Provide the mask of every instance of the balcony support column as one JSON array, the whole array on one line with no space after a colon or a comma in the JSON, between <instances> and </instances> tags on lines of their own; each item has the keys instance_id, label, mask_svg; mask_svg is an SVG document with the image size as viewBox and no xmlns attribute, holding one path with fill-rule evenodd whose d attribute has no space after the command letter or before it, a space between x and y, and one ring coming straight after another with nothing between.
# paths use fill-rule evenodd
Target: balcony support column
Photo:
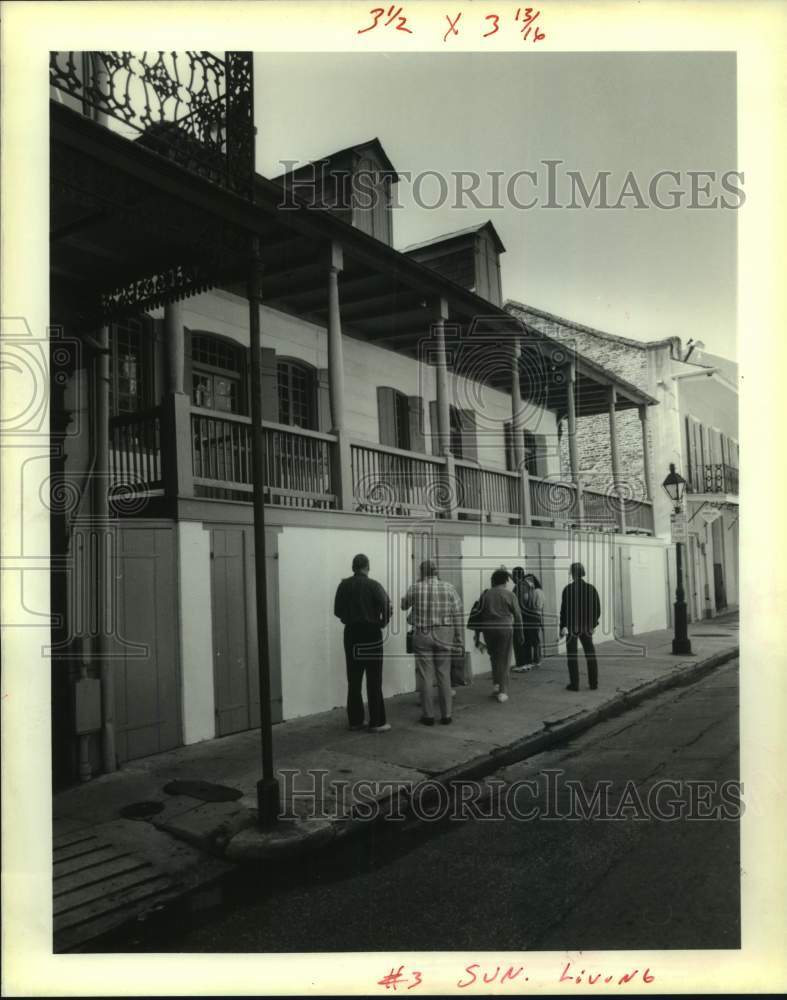
<instances>
[{"instance_id":1,"label":"balcony support column","mask_svg":"<svg viewBox=\"0 0 787 1000\"><path fill-rule=\"evenodd\" d=\"M576 525L581 528L584 523L584 508L582 484L580 477L577 441L577 425L575 392L576 388L576 364L572 359L567 366L566 372L567 396L568 436L571 478L576 490Z\"/></svg>"},{"instance_id":2,"label":"balcony support column","mask_svg":"<svg viewBox=\"0 0 787 1000\"><path fill-rule=\"evenodd\" d=\"M608 408L612 473L615 495L619 504L618 515L619 529L622 534L626 534L625 503L623 485L621 474L619 458L619 446L616 417L616 409L617 395L615 386L610 386Z\"/></svg>"},{"instance_id":3,"label":"balcony support column","mask_svg":"<svg viewBox=\"0 0 787 1000\"><path fill-rule=\"evenodd\" d=\"M648 405L639 405L638 410L639 418L641 423L642 437L643 467L643 471L644 485L647 499L652 502L653 498L652 477L650 458L648 434Z\"/></svg>"},{"instance_id":4,"label":"balcony support column","mask_svg":"<svg viewBox=\"0 0 787 1000\"><path fill-rule=\"evenodd\" d=\"M519 474L519 487L520 525L525 526L530 526L532 522L530 496L529 474L527 466L524 445L524 413L522 404L520 374L521 346L517 339L512 346L512 380L511 385L513 450L516 470Z\"/></svg>"},{"instance_id":5,"label":"balcony support column","mask_svg":"<svg viewBox=\"0 0 787 1000\"><path fill-rule=\"evenodd\" d=\"M279 811L279 788L274 769L273 759L270 654L268 614L266 540L264 507L265 499L265 480L264 435L262 420L262 370L260 322L262 266L260 256L259 237L252 236L247 289L249 308L251 392L251 441L253 484L254 565L260 710L261 718L261 752L262 778L257 784L258 822L263 829L269 829L275 825Z\"/></svg>"},{"instance_id":6,"label":"balcony support column","mask_svg":"<svg viewBox=\"0 0 787 1000\"><path fill-rule=\"evenodd\" d=\"M351 464L351 452L345 419L344 367L338 277L343 268L343 256L341 244L332 242L330 252L328 287L328 360L331 431L337 438L333 453L333 488L337 498L337 508L343 510L353 510L354 497Z\"/></svg>"},{"instance_id":7,"label":"balcony support column","mask_svg":"<svg viewBox=\"0 0 787 1000\"><path fill-rule=\"evenodd\" d=\"M191 444L191 425L190 396L185 390L184 380L185 362L185 340L182 307L180 302L165 305L163 323L166 388L161 409L162 461L162 474L166 496L174 503L180 497L194 496Z\"/></svg>"},{"instance_id":8,"label":"balcony support column","mask_svg":"<svg viewBox=\"0 0 787 1000\"><path fill-rule=\"evenodd\" d=\"M445 323L448 318L448 304L446 299L441 297L439 301L438 314L432 326L432 334L434 342L434 357L436 380L436 397L437 407L439 452L445 463L443 472L445 501L441 508L441 512L450 519L456 519L459 494L454 457L451 450L450 409L445 338Z\"/></svg>"},{"instance_id":9,"label":"balcony support column","mask_svg":"<svg viewBox=\"0 0 787 1000\"><path fill-rule=\"evenodd\" d=\"M95 420L93 444L94 458L92 492L92 516L95 545L95 578L94 582L95 630L93 641L93 655L99 667L101 699L101 743L102 769L105 774L117 771L115 728L115 701L113 664L108 655L112 612L111 586L116 567L112 564L115 551L113 530L109 516L109 445L110 337L109 326L102 326L97 337L99 349L94 362L94 378Z\"/></svg>"}]
</instances>

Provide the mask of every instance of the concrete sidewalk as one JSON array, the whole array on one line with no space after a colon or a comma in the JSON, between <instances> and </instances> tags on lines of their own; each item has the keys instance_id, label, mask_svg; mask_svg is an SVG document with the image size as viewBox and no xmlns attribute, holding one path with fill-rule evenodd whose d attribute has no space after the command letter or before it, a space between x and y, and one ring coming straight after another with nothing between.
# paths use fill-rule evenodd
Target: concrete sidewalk
<instances>
[{"instance_id":1,"label":"concrete sidewalk","mask_svg":"<svg viewBox=\"0 0 787 1000\"><path fill-rule=\"evenodd\" d=\"M252 731L166 752L125 765L122 770L57 794L53 803L55 866L55 948L59 951L85 947L97 937L174 902L214 888L240 864L284 857L320 847L366 826L354 813L352 796L336 799L334 782L350 785L361 780L415 784L430 778L442 782L481 775L545 749L669 687L694 680L738 653L738 616L732 615L695 624L690 630L694 656L683 658L670 655L672 632L661 631L599 645L600 679L598 691L588 691L582 656L580 660L581 691L568 692L565 657L549 657L538 670L512 676L509 702L500 705L492 696L490 675L476 677L471 686L457 689L451 726L419 726L420 711L414 693L387 700L387 711L392 730L383 734L348 732L343 708L274 726L274 750L277 770L300 772L293 786L301 791L315 784L308 772L317 769L326 772L318 798L322 819L304 818L311 803L297 797L289 803L299 818L281 821L275 831L263 834L256 826L256 783L260 775L259 731ZM201 787L165 789L172 781L193 781L230 788L227 801L206 801L216 789ZM122 818L120 809L135 807L139 819ZM283 791L292 790L293 778L281 782Z\"/></svg>"}]
</instances>

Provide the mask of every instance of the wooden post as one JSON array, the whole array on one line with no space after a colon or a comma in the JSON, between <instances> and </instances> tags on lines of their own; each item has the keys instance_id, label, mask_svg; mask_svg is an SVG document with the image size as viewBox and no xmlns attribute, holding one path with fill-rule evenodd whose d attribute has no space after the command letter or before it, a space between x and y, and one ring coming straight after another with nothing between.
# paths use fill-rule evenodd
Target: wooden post
<instances>
[{"instance_id":1,"label":"wooden post","mask_svg":"<svg viewBox=\"0 0 787 1000\"><path fill-rule=\"evenodd\" d=\"M185 338L181 302L165 304L164 313L164 346L166 377L166 390L170 393L184 393L185 349Z\"/></svg>"},{"instance_id":2,"label":"wooden post","mask_svg":"<svg viewBox=\"0 0 787 1000\"><path fill-rule=\"evenodd\" d=\"M577 426L575 393L576 377L576 366L573 360L567 365L567 406L569 445L569 452L571 475L576 491L577 515L577 524L581 527L584 522L584 507L582 485L580 477L577 444Z\"/></svg>"},{"instance_id":3,"label":"wooden post","mask_svg":"<svg viewBox=\"0 0 787 1000\"><path fill-rule=\"evenodd\" d=\"M247 290L249 309L251 387L251 441L253 480L254 572L255 580L261 736L262 778L257 784L258 822L264 828L271 828L276 822L279 811L279 788L273 765L270 657L268 618L266 545L264 505L265 486L264 435L262 420L262 372L260 318L261 296L261 263L258 237L252 237Z\"/></svg>"},{"instance_id":4,"label":"wooden post","mask_svg":"<svg viewBox=\"0 0 787 1000\"><path fill-rule=\"evenodd\" d=\"M450 410L445 342L445 322L449 316L447 299L441 297L439 301L438 315L431 329L435 342L436 399L437 404L439 452L445 463L443 472L445 484L445 493L447 501L443 509L447 517L455 519L458 495L455 460L451 450Z\"/></svg>"},{"instance_id":5,"label":"wooden post","mask_svg":"<svg viewBox=\"0 0 787 1000\"><path fill-rule=\"evenodd\" d=\"M337 438L333 463L334 490L337 496L337 508L351 511L354 501L354 492L352 479L350 446L345 421L344 380L343 351L338 282L338 276L343 268L343 255L341 244L331 242L329 270L328 353L329 391L332 432Z\"/></svg>"},{"instance_id":6,"label":"wooden post","mask_svg":"<svg viewBox=\"0 0 787 1000\"><path fill-rule=\"evenodd\" d=\"M608 409L612 473L615 493L619 504L618 516L620 532L626 534L625 501L622 489L623 485L620 468L619 457L619 449L616 418L616 406L617 396L615 387L610 385Z\"/></svg>"},{"instance_id":7,"label":"wooden post","mask_svg":"<svg viewBox=\"0 0 787 1000\"><path fill-rule=\"evenodd\" d=\"M524 440L523 411L521 393L520 372L521 344L515 339L512 350L512 379L511 386L513 451L516 470L519 474L520 525L529 527L532 523L530 497L529 474L526 462Z\"/></svg>"},{"instance_id":8,"label":"wooden post","mask_svg":"<svg viewBox=\"0 0 787 1000\"><path fill-rule=\"evenodd\" d=\"M641 423L642 435L643 467L643 473L645 490L647 499L652 502L653 498L652 477L649 448L648 433L648 406L643 404L638 407L639 418Z\"/></svg>"},{"instance_id":9,"label":"wooden post","mask_svg":"<svg viewBox=\"0 0 787 1000\"><path fill-rule=\"evenodd\" d=\"M95 540L95 576L94 589L95 609L94 656L100 670L102 719L101 738L103 772L110 773L117 770L115 734L115 705L113 665L108 656L108 634L111 617L111 583L114 567L108 566L113 552L108 500L109 480L109 388L110 378L109 327L102 326L97 337L99 348L95 362L94 394L95 406L93 487L93 533Z\"/></svg>"}]
</instances>

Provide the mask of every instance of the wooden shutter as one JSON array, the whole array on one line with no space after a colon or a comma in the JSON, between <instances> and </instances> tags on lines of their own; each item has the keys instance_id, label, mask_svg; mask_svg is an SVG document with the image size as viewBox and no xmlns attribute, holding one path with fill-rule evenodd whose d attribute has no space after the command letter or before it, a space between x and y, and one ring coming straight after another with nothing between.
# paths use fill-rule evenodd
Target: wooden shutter
<instances>
[{"instance_id":1,"label":"wooden shutter","mask_svg":"<svg viewBox=\"0 0 787 1000\"><path fill-rule=\"evenodd\" d=\"M426 453L426 446L424 430L424 410L422 397L418 396L408 396L408 402L410 451L421 453Z\"/></svg>"},{"instance_id":2,"label":"wooden shutter","mask_svg":"<svg viewBox=\"0 0 787 1000\"><path fill-rule=\"evenodd\" d=\"M441 455L439 444L439 426L437 402L433 400L429 402L429 410L430 428L432 455L437 456Z\"/></svg>"},{"instance_id":3,"label":"wooden shutter","mask_svg":"<svg viewBox=\"0 0 787 1000\"><path fill-rule=\"evenodd\" d=\"M537 447L536 438L531 431L525 430L524 435L525 464L529 475L537 475Z\"/></svg>"},{"instance_id":4,"label":"wooden shutter","mask_svg":"<svg viewBox=\"0 0 787 1000\"><path fill-rule=\"evenodd\" d=\"M377 387L377 394L379 431L379 439L381 444L392 447L397 447L395 400L395 390L389 387Z\"/></svg>"},{"instance_id":5,"label":"wooden shutter","mask_svg":"<svg viewBox=\"0 0 787 1000\"><path fill-rule=\"evenodd\" d=\"M476 415L473 410L459 410L459 422L461 430L462 452L463 459L471 461L478 461L477 437L476 422Z\"/></svg>"},{"instance_id":6,"label":"wooden shutter","mask_svg":"<svg viewBox=\"0 0 787 1000\"><path fill-rule=\"evenodd\" d=\"M278 373L277 375L276 352L271 348L261 348L261 410L263 420L279 423Z\"/></svg>"},{"instance_id":7,"label":"wooden shutter","mask_svg":"<svg viewBox=\"0 0 787 1000\"><path fill-rule=\"evenodd\" d=\"M329 433L332 429L330 402L329 369L318 369L316 373L317 417L317 429L324 433Z\"/></svg>"},{"instance_id":8,"label":"wooden shutter","mask_svg":"<svg viewBox=\"0 0 787 1000\"><path fill-rule=\"evenodd\" d=\"M547 475L547 454L548 448L546 435L538 434L532 435L533 441L533 467L530 474L540 478L545 478Z\"/></svg>"}]
</instances>

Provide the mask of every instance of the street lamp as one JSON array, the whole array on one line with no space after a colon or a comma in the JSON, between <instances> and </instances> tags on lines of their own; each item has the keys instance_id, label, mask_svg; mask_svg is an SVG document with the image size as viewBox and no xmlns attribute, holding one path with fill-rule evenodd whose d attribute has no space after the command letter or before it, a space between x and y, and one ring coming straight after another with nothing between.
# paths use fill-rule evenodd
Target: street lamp
<instances>
[{"instance_id":1,"label":"street lamp","mask_svg":"<svg viewBox=\"0 0 787 1000\"><path fill-rule=\"evenodd\" d=\"M676 564L677 574L676 591L674 607L674 637L672 643L672 653L676 655L689 655L693 653L687 631L687 608L683 583L683 573L682 552L684 543L676 540ZM675 465L671 463L669 467L669 472L662 485L672 504L675 514L682 514L682 504L686 483L682 476L676 470Z\"/></svg>"}]
</instances>

